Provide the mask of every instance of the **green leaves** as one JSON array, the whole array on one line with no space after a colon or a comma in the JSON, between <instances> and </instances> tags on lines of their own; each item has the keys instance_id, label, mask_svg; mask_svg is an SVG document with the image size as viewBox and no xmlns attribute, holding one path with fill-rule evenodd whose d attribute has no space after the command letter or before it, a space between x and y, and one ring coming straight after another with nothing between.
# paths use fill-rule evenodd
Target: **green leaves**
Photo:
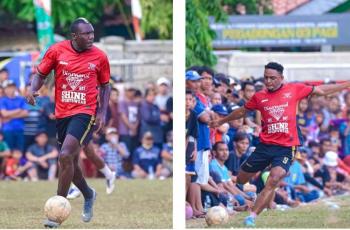
<instances>
[{"instance_id":1,"label":"green leaves","mask_svg":"<svg viewBox=\"0 0 350 230\"><path fill-rule=\"evenodd\" d=\"M162 39L172 39L173 13L172 0L141 0L142 10L142 15L143 14L141 22L141 26L142 30L146 35L154 32Z\"/></svg>"},{"instance_id":2,"label":"green leaves","mask_svg":"<svg viewBox=\"0 0 350 230\"><path fill-rule=\"evenodd\" d=\"M209 28L209 16L213 16L217 20L223 20L227 18L223 11L220 4L220 0L205 1L195 0L187 0L186 3L186 66L189 67L195 65L204 65L211 66L215 65L217 61L215 56L212 53L212 41L215 37L215 33Z\"/></svg>"},{"instance_id":3,"label":"green leaves","mask_svg":"<svg viewBox=\"0 0 350 230\"><path fill-rule=\"evenodd\" d=\"M125 4L124 0L52 0L52 20L56 31L60 31L66 34L69 34L69 26L77 17L84 17L94 24L100 24L103 13L103 5L113 3ZM157 38L166 39L172 39L172 0L141 0L143 19L142 17L141 26L145 34L146 33L155 33ZM13 15L20 20L34 23L35 17L33 0L0 0L0 8Z\"/></svg>"}]
</instances>

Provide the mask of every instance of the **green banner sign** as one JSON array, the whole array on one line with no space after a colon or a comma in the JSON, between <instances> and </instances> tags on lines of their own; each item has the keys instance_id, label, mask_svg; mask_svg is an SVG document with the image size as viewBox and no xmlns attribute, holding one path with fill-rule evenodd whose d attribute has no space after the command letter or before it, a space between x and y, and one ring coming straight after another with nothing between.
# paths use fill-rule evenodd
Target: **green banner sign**
<instances>
[{"instance_id":1,"label":"green banner sign","mask_svg":"<svg viewBox=\"0 0 350 230\"><path fill-rule=\"evenodd\" d=\"M51 19L51 0L33 0L35 7L35 12L37 27L37 32L41 53L44 54L49 47L50 46L54 43L54 37L52 24Z\"/></svg>"}]
</instances>

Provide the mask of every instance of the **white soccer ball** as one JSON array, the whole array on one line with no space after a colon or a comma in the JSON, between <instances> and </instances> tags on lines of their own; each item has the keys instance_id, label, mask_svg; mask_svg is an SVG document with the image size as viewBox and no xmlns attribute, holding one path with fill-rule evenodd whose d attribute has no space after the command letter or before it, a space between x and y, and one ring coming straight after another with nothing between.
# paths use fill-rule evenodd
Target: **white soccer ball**
<instances>
[{"instance_id":1,"label":"white soccer ball","mask_svg":"<svg viewBox=\"0 0 350 230\"><path fill-rule=\"evenodd\" d=\"M220 206L215 206L211 208L210 208L207 213L205 217L206 223L207 221L208 226L214 225L218 225L227 223L229 219L229 215L225 208Z\"/></svg>"},{"instance_id":2,"label":"white soccer ball","mask_svg":"<svg viewBox=\"0 0 350 230\"><path fill-rule=\"evenodd\" d=\"M51 221L53 221L60 224L66 220L70 214L71 210L71 206L69 202L65 197L56 195L48 199L45 204L44 208L45 216Z\"/></svg>"}]
</instances>

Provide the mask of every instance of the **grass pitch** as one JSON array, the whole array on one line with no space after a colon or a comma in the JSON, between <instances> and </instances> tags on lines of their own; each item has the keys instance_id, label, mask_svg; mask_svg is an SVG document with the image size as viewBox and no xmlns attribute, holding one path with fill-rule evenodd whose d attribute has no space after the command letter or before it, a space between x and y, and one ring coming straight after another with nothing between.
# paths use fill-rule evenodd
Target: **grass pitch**
<instances>
[{"instance_id":1,"label":"grass pitch","mask_svg":"<svg viewBox=\"0 0 350 230\"><path fill-rule=\"evenodd\" d=\"M162 180L138 180L116 181L116 190L110 195L106 195L105 188L105 181L101 179L89 179L88 184L95 188L97 192L97 198L94 209L94 217L90 223L84 223L81 219L81 215L83 204L83 198L82 196L70 202L72 207L72 211L69 217L59 228L115 228L172 228L172 179ZM44 213L43 209L45 203L48 198L56 194L57 181L51 182L42 181L38 182L4 181L0 181L0 228L43 228Z\"/></svg>"},{"instance_id":2,"label":"grass pitch","mask_svg":"<svg viewBox=\"0 0 350 230\"><path fill-rule=\"evenodd\" d=\"M341 196L329 198L310 204L292 209L288 209L284 211L274 210L265 211L259 215L256 221L256 228L282 228L280 229L290 228L350 228L350 195L346 196ZM228 223L224 225L212 226L212 228L244 228L243 221L248 214L247 212L243 212L231 217ZM187 228L208 228L205 219L194 219L186 221ZM337 204L340 208L336 209L332 204Z\"/></svg>"}]
</instances>

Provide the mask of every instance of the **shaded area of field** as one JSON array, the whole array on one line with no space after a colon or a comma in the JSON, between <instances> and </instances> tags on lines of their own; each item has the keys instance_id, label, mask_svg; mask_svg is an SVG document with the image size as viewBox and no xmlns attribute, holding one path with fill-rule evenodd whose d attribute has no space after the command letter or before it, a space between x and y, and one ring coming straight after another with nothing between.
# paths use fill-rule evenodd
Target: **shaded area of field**
<instances>
[{"instance_id":1,"label":"shaded area of field","mask_svg":"<svg viewBox=\"0 0 350 230\"><path fill-rule=\"evenodd\" d=\"M350 196L338 196L319 201L315 203L283 211L277 210L271 210L263 212L257 219L256 224L258 228L331 228L350 228ZM222 228L240 228L244 227L243 222L244 218L249 214L247 212L243 212L231 217L227 224L213 227ZM193 219L186 222L187 228L207 228L207 226L204 219ZM339 208L333 206L338 204Z\"/></svg>"},{"instance_id":2,"label":"shaded area of field","mask_svg":"<svg viewBox=\"0 0 350 230\"><path fill-rule=\"evenodd\" d=\"M72 208L72 212L70 216L61 226L61 228L172 228L172 180L170 179L161 181L157 180L152 181L144 180L117 181L117 187L113 194L106 196L105 189L105 181L100 179L87 181L96 189L98 194L92 222L84 224L81 220L81 215L83 200L82 196L71 202ZM47 199L55 194L57 182L8 182L2 181L0 184L0 205L1 209L0 222L1 228L43 228L42 222L44 219L43 207Z\"/></svg>"}]
</instances>

